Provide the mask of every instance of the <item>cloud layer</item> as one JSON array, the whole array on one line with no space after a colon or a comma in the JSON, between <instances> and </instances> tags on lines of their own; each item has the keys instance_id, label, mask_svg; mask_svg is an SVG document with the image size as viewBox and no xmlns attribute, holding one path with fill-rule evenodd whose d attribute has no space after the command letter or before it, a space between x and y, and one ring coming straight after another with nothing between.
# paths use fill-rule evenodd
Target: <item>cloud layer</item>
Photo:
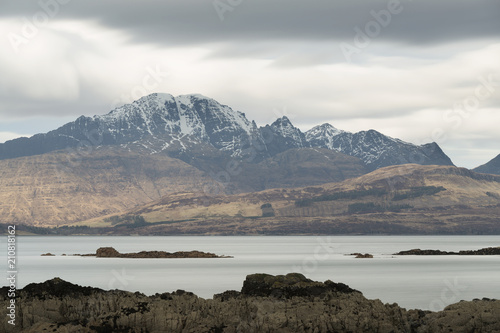
<instances>
[{"instance_id":1,"label":"cloud layer","mask_svg":"<svg viewBox=\"0 0 500 333\"><path fill-rule=\"evenodd\" d=\"M492 0L464 1L340 1L228 0L202 1L95 1L44 0L37 2L4 1L0 13L0 28L5 38L0 39L0 72L0 132L7 132L0 140L22 133L38 133L82 115L101 114L148 93L159 91L175 94L202 93L245 113L260 124L265 124L284 114L303 130L325 121L345 130L357 131L374 128L386 134L416 143L437 141L457 165L471 167L484 163L500 153L500 135L494 126L500 119L500 2Z\"/></svg>"}]
</instances>

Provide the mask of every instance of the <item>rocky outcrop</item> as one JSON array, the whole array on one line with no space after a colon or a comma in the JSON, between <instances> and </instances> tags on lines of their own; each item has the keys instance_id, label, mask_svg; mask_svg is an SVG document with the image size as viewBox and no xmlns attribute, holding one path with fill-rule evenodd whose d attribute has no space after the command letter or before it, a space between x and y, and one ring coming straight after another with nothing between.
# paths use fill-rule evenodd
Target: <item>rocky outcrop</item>
<instances>
[{"instance_id":1,"label":"rocky outcrop","mask_svg":"<svg viewBox=\"0 0 500 333\"><path fill-rule=\"evenodd\" d=\"M434 250L428 249L424 250L418 249L410 249L412 250L401 251L393 255L455 255L459 253L454 252L450 252L438 250Z\"/></svg>"},{"instance_id":2,"label":"rocky outcrop","mask_svg":"<svg viewBox=\"0 0 500 333\"><path fill-rule=\"evenodd\" d=\"M500 247L490 247L488 248L484 248L477 250L466 250L457 252L449 251L434 250L426 249L428 250L415 249L403 251L398 252L393 255L500 255Z\"/></svg>"},{"instance_id":3,"label":"rocky outcrop","mask_svg":"<svg viewBox=\"0 0 500 333\"><path fill-rule=\"evenodd\" d=\"M106 291L99 289L75 285L57 278L38 284L31 284L18 291L16 321L16 331L4 320L0 325L0 331L5 332L159 332L352 332L413 332L418 333L445 332L500 332L500 301L484 299L450 305L442 311L434 313L428 311L414 310L407 311L396 304L384 304L379 300L368 300L359 292L345 285L327 281L323 283L310 280L297 273L284 276L273 276L265 274L248 275L241 291L228 291L214 296L214 299L202 299L191 293L180 290L170 293L156 294L152 296L116 290ZM7 287L0 290L0 307L8 306Z\"/></svg>"},{"instance_id":4,"label":"rocky outcrop","mask_svg":"<svg viewBox=\"0 0 500 333\"><path fill-rule=\"evenodd\" d=\"M478 250L467 250L459 251L458 255L500 255L500 247L491 247L487 248L483 248Z\"/></svg>"},{"instance_id":5,"label":"rocky outcrop","mask_svg":"<svg viewBox=\"0 0 500 333\"><path fill-rule=\"evenodd\" d=\"M94 256L102 258L231 258L231 256L220 256L213 253L204 252L193 250L195 251L180 251L172 253L163 251L143 251L136 253L121 253L112 247L102 247L97 250L95 254L85 254L79 256Z\"/></svg>"},{"instance_id":6,"label":"rocky outcrop","mask_svg":"<svg viewBox=\"0 0 500 333\"><path fill-rule=\"evenodd\" d=\"M373 255L368 253L363 254L361 253L352 253L351 255L356 257L354 258L373 258Z\"/></svg>"},{"instance_id":7,"label":"rocky outcrop","mask_svg":"<svg viewBox=\"0 0 500 333\"><path fill-rule=\"evenodd\" d=\"M329 280L323 283L313 281L298 273L292 273L285 275L281 275L275 276L267 274L257 274L249 275L244 282L241 293L245 295L266 297L291 298L295 296L320 296L330 292L350 293L359 292L341 283L335 283Z\"/></svg>"}]
</instances>

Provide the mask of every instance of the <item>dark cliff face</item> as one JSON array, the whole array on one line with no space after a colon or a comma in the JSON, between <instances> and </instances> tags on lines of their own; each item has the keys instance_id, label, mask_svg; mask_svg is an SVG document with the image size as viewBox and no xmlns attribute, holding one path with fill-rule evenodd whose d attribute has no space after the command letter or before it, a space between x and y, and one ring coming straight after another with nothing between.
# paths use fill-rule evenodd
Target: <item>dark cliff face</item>
<instances>
[{"instance_id":1,"label":"dark cliff face","mask_svg":"<svg viewBox=\"0 0 500 333\"><path fill-rule=\"evenodd\" d=\"M312 281L297 273L292 273L285 276L275 276L264 274L255 274L247 276L241 292L229 291L215 295L213 299L202 299L191 293L180 290L150 296L117 290L105 291L97 288L83 287L56 278L43 283L31 284L18 291L15 331L4 319L0 326L2 332L95 332L291 332L412 332L417 333L458 332L500 332L500 301L487 299L456 303L439 312L403 309L396 304L384 304L379 300L368 300L360 293L343 284L327 281L323 283ZM0 288L0 307L8 306L7 287Z\"/></svg>"},{"instance_id":2,"label":"dark cliff face","mask_svg":"<svg viewBox=\"0 0 500 333\"><path fill-rule=\"evenodd\" d=\"M487 163L478 167L474 168L473 171L481 173L500 175L500 154Z\"/></svg>"},{"instance_id":3,"label":"dark cliff face","mask_svg":"<svg viewBox=\"0 0 500 333\"><path fill-rule=\"evenodd\" d=\"M447 165L453 165L450 160L435 143L418 146L388 137L374 130L351 133L338 130L328 124L323 124L303 133L291 123L287 117L278 118L273 124L258 128L254 121L249 121L243 113L234 110L210 98L199 95L184 95L175 97L168 94L151 94L132 103L119 107L105 115L90 117L82 117L55 130L28 138L15 139L0 145L0 159L4 159L41 154L56 150L95 147L106 145L121 145L139 148L150 153L160 153L164 151L175 156L190 155L190 151L201 150L198 146L208 146L232 158L243 158L253 164L291 149L304 148L325 148L360 158L371 171L385 166L409 163Z\"/></svg>"},{"instance_id":4,"label":"dark cliff face","mask_svg":"<svg viewBox=\"0 0 500 333\"><path fill-rule=\"evenodd\" d=\"M262 136L268 138L268 142L267 147L270 155L272 156L290 149L297 148L304 148L310 146L306 139L304 134L298 128L294 127L288 118L284 116L284 117L277 119L275 122L260 129Z\"/></svg>"}]
</instances>

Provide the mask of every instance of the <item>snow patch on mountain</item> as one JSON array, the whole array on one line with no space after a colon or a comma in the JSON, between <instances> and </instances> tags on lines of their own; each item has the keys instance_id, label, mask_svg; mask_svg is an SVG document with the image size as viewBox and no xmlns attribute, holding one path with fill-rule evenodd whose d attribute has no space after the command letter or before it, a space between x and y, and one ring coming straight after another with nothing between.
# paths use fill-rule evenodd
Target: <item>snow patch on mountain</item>
<instances>
[{"instance_id":1,"label":"snow patch on mountain","mask_svg":"<svg viewBox=\"0 0 500 333\"><path fill-rule=\"evenodd\" d=\"M307 141L311 146L315 146L327 148L331 150L341 151L334 146L333 139L336 136L345 133L349 133L342 130L339 130L330 124L326 123L325 124L319 125L314 127L305 133L305 137Z\"/></svg>"}]
</instances>

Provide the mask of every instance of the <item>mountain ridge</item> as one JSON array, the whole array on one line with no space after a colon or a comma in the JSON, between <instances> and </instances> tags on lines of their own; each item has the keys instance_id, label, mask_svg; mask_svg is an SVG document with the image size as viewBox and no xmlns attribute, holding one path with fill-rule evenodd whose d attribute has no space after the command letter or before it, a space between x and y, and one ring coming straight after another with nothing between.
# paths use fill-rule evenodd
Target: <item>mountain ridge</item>
<instances>
[{"instance_id":1,"label":"mountain ridge","mask_svg":"<svg viewBox=\"0 0 500 333\"><path fill-rule=\"evenodd\" d=\"M472 170L476 172L491 174L500 175L500 154L488 162L484 164L473 169Z\"/></svg>"},{"instance_id":2,"label":"mountain ridge","mask_svg":"<svg viewBox=\"0 0 500 333\"><path fill-rule=\"evenodd\" d=\"M208 144L232 158L247 159L251 156L253 162L258 163L264 159L293 148L324 148L341 152L348 155L360 158L370 170L390 165L412 163L423 164L454 165L451 161L435 142L419 146L386 136L374 130L352 133L336 129L329 124L318 125L305 133L293 125L287 117L281 117L269 125L258 127L255 122L247 119L245 114L220 103L211 98L198 94L174 96L163 93L154 93L117 108L104 115L96 115L92 117L81 116L74 121L46 133L37 134L29 138L19 138L0 144L0 160L4 159L41 154L57 150L108 145L139 146L151 153L187 151L190 146L200 144Z\"/></svg>"}]
</instances>

